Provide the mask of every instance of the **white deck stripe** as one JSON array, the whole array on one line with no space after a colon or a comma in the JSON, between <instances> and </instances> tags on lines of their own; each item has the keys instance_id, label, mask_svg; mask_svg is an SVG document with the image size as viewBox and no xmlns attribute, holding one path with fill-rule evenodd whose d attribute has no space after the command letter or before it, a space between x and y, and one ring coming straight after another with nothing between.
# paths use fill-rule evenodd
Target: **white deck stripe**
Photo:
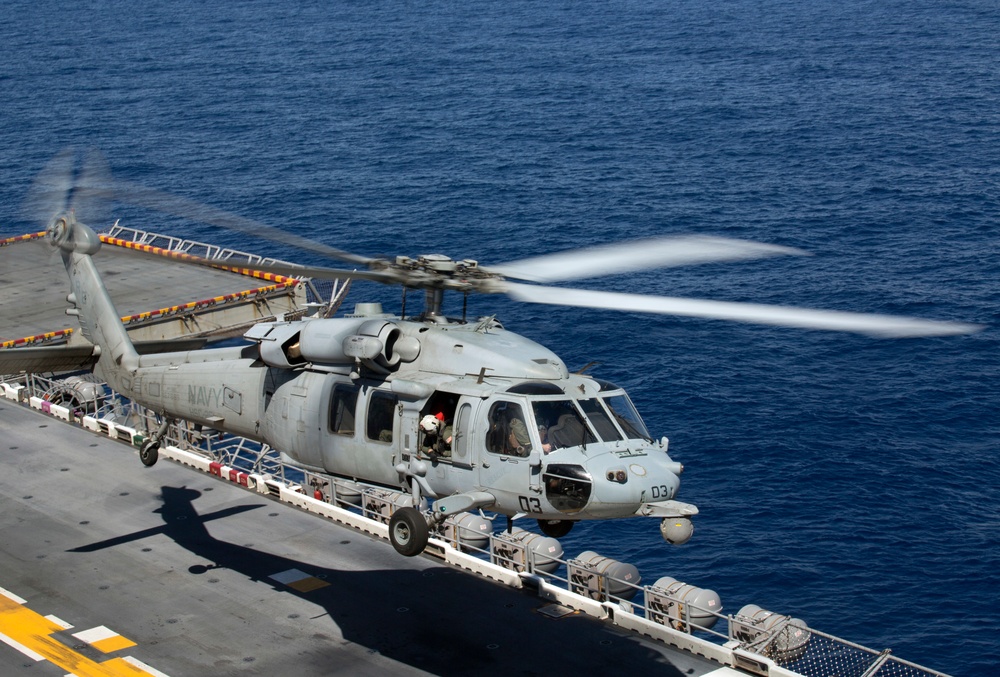
<instances>
[{"instance_id":1,"label":"white deck stripe","mask_svg":"<svg viewBox=\"0 0 1000 677\"><path fill-rule=\"evenodd\" d=\"M20 597L4 588L0 587L0 594L1 594L18 604L26 604L26 600Z\"/></svg>"},{"instance_id":2,"label":"white deck stripe","mask_svg":"<svg viewBox=\"0 0 1000 677\"><path fill-rule=\"evenodd\" d=\"M121 659L129 663L142 670L147 672L154 677L169 677L169 675L158 670L131 656L126 656Z\"/></svg>"},{"instance_id":3,"label":"white deck stripe","mask_svg":"<svg viewBox=\"0 0 1000 677\"><path fill-rule=\"evenodd\" d=\"M54 615L48 615L44 617L51 622L61 627L65 630L71 629L75 626L65 621Z\"/></svg>"},{"instance_id":4,"label":"white deck stripe","mask_svg":"<svg viewBox=\"0 0 1000 677\"><path fill-rule=\"evenodd\" d=\"M46 658L23 645L4 634L0 633L0 641L8 645L17 650L29 658L36 661L44 661Z\"/></svg>"}]
</instances>

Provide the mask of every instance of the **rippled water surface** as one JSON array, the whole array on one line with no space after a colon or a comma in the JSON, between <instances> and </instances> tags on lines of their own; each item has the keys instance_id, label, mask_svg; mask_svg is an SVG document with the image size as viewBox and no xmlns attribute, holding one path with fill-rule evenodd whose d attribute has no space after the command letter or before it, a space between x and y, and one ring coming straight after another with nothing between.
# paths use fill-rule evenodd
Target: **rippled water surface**
<instances>
[{"instance_id":1,"label":"rippled water surface","mask_svg":"<svg viewBox=\"0 0 1000 677\"><path fill-rule=\"evenodd\" d=\"M662 544L654 520L585 524L565 542L569 555L587 548L636 564L647 582L664 575L718 590L728 611L749 603L800 617L817 628L956 675L990 674L1000 669L1000 469L1000 237L1000 10L995 2L901 0L662 2L334 2L132 3L97 0L66 5L12 0L0 21L0 235L38 230L20 211L32 178L56 152L72 144L103 149L117 177L154 186L365 255L419 254L434 251L493 263L593 243L672 233L706 233L802 247L815 257L700 266L597 280L594 288L906 314L983 323L985 331L965 337L884 341L847 335L526 305L490 298L473 299L472 313L497 313L507 326L551 346L574 369L598 359L595 374L626 386L653 432L670 436L672 455L686 465L681 498L701 506L695 538L679 549ZM313 263L314 256L120 204L112 215L127 224ZM352 300L380 300L398 310L397 293L358 284Z\"/></svg>"}]
</instances>

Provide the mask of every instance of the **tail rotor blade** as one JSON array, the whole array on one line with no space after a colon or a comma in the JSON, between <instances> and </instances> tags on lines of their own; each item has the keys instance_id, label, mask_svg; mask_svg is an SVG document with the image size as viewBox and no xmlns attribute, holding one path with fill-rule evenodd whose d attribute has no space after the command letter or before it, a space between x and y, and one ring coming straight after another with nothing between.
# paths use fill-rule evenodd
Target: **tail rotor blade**
<instances>
[{"instance_id":1,"label":"tail rotor blade","mask_svg":"<svg viewBox=\"0 0 1000 677\"><path fill-rule=\"evenodd\" d=\"M106 158L101 152L95 149L89 149L84 157L82 166L73 188L70 207L76 212L77 217L89 224L97 225L106 223L111 212L110 205L114 195L112 174Z\"/></svg>"},{"instance_id":2,"label":"tail rotor blade","mask_svg":"<svg viewBox=\"0 0 1000 677\"><path fill-rule=\"evenodd\" d=\"M66 211L75 179L75 152L68 148L52 158L35 178L24 201L22 208L23 218L33 224L44 227L57 215Z\"/></svg>"}]
</instances>

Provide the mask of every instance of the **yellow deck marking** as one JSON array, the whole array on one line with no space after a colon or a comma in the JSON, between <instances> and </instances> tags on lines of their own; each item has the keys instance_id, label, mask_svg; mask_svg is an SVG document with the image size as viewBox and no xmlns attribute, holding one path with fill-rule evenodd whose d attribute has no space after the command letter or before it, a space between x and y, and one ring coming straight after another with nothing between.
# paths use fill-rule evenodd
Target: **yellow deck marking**
<instances>
[{"instance_id":1,"label":"yellow deck marking","mask_svg":"<svg viewBox=\"0 0 1000 677\"><path fill-rule=\"evenodd\" d=\"M136 646L136 643L120 635L104 640L98 641L91 643L92 646L104 653L109 653L134 646Z\"/></svg>"},{"instance_id":2,"label":"yellow deck marking","mask_svg":"<svg viewBox=\"0 0 1000 677\"><path fill-rule=\"evenodd\" d=\"M119 657L99 663L78 653L50 635L63 630L62 626L32 611L4 595L0 595L0 632L8 638L77 677L151 677L149 673Z\"/></svg>"}]
</instances>

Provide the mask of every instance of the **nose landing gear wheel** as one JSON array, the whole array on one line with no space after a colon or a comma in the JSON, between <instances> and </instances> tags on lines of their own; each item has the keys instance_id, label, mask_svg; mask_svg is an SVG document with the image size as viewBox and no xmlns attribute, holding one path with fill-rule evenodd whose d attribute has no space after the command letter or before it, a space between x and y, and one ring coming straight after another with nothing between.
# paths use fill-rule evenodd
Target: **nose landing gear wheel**
<instances>
[{"instance_id":1,"label":"nose landing gear wheel","mask_svg":"<svg viewBox=\"0 0 1000 677\"><path fill-rule=\"evenodd\" d=\"M428 542L429 534L429 529L426 519L417 509L410 507L404 507L395 511L390 519L389 526L389 538L396 551L405 556L410 557L420 554L425 548Z\"/></svg>"}]
</instances>

